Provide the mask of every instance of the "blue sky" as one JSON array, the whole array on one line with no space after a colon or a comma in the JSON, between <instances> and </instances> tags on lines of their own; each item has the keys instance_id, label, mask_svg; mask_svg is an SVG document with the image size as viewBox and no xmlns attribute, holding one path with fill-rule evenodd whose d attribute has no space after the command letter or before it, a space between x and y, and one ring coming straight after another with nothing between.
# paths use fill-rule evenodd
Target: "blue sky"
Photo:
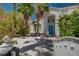
<instances>
[{"instance_id":1,"label":"blue sky","mask_svg":"<svg viewBox=\"0 0 79 59\"><path fill-rule=\"evenodd\" d=\"M53 7L62 8L63 7L75 5L75 3L51 3L50 2L49 7ZM12 3L2 3L3 10L6 11L13 11L13 7ZM35 12L32 17L33 20L36 19L35 14ZM18 7L18 4L17 5Z\"/></svg>"},{"instance_id":2,"label":"blue sky","mask_svg":"<svg viewBox=\"0 0 79 59\"><path fill-rule=\"evenodd\" d=\"M61 8L67 6L75 5L75 3L51 3L50 2L49 7L54 7ZM12 11L13 9L13 7L12 3L2 3L3 10L5 10Z\"/></svg>"},{"instance_id":3,"label":"blue sky","mask_svg":"<svg viewBox=\"0 0 79 59\"><path fill-rule=\"evenodd\" d=\"M13 11L13 7L12 3L2 3L3 10L6 11ZM17 6L18 6L18 5L17 4Z\"/></svg>"},{"instance_id":4,"label":"blue sky","mask_svg":"<svg viewBox=\"0 0 79 59\"><path fill-rule=\"evenodd\" d=\"M3 3L2 6L4 11L12 11L13 9L13 7L11 3Z\"/></svg>"}]
</instances>

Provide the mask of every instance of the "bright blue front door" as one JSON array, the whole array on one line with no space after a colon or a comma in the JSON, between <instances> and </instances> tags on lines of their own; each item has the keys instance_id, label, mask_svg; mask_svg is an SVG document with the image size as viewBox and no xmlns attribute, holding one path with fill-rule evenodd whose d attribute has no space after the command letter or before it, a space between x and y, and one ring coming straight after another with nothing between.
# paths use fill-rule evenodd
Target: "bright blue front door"
<instances>
[{"instance_id":1,"label":"bright blue front door","mask_svg":"<svg viewBox=\"0 0 79 59\"><path fill-rule=\"evenodd\" d=\"M48 25L48 31L49 35L55 35L55 30L54 26L55 28L54 24L50 24L52 25Z\"/></svg>"}]
</instances>

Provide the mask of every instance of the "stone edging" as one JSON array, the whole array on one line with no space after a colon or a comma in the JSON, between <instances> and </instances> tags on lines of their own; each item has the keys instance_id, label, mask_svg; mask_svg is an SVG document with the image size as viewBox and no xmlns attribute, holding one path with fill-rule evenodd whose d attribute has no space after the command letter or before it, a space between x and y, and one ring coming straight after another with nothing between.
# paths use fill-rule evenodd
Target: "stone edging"
<instances>
[{"instance_id":1,"label":"stone edging","mask_svg":"<svg viewBox=\"0 0 79 59\"><path fill-rule=\"evenodd\" d=\"M64 37L60 38L57 40L53 40L56 42L65 41L69 41L74 43L78 43L79 45L79 38L75 37Z\"/></svg>"}]
</instances>

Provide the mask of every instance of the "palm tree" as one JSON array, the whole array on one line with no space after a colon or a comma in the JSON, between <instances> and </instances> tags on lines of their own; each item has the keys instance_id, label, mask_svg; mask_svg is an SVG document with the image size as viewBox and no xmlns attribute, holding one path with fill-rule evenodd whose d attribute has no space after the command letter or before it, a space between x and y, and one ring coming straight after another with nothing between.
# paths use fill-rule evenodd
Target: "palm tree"
<instances>
[{"instance_id":1,"label":"palm tree","mask_svg":"<svg viewBox=\"0 0 79 59\"><path fill-rule=\"evenodd\" d=\"M13 15L13 19L12 30L12 34L11 35L15 36L17 31L16 19L16 3L12 3L13 5L13 11L12 15L13 13L12 17Z\"/></svg>"},{"instance_id":2,"label":"palm tree","mask_svg":"<svg viewBox=\"0 0 79 59\"><path fill-rule=\"evenodd\" d=\"M37 19L37 34L39 34L39 23L40 19L43 15L44 12L48 12L49 10L47 5L46 4L42 4L38 3L36 7L37 7L36 11L37 9L36 13Z\"/></svg>"},{"instance_id":3,"label":"palm tree","mask_svg":"<svg viewBox=\"0 0 79 59\"><path fill-rule=\"evenodd\" d=\"M28 31L29 31L29 27L28 22L30 15L31 17L34 11L34 9L32 5L33 4L27 3L21 3L23 4L19 4L19 6L18 11L22 13L23 14L24 22Z\"/></svg>"}]
</instances>

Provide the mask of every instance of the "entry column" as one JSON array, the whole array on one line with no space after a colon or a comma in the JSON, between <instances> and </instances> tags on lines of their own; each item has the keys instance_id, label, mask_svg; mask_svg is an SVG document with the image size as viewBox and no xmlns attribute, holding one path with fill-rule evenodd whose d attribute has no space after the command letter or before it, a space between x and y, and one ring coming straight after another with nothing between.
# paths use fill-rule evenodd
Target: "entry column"
<instances>
[{"instance_id":1,"label":"entry column","mask_svg":"<svg viewBox=\"0 0 79 59\"><path fill-rule=\"evenodd\" d=\"M59 27L58 23L59 15L56 15L55 20L55 36L59 36Z\"/></svg>"}]
</instances>

